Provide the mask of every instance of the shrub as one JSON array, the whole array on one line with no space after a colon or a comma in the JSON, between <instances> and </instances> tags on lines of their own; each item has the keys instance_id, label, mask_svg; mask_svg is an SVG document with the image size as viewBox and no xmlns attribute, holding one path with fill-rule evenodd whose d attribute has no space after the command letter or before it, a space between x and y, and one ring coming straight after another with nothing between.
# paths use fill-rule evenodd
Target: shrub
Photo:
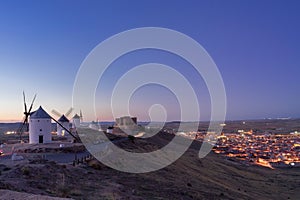
<instances>
[{"instance_id":1,"label":"shrub","mask_svg":"<svg viewBox=\"0 0 300 200\"><path fill-rule=\"evenodd\" d=\"M132 135L128 135L128 138L133 144L135 140L135 137Z\"/></svg>"},{"instance_id":2,"label":"shrub","mask_svg":"<svg viewBox=\"0 0 300 200\"><path fill-rule=\"evenodd\" d=\"M31 173L30 172L29 168L25 167L24 166L21 170L22 174L26 176L27 176Z\"/></svg>"}]
</instances>

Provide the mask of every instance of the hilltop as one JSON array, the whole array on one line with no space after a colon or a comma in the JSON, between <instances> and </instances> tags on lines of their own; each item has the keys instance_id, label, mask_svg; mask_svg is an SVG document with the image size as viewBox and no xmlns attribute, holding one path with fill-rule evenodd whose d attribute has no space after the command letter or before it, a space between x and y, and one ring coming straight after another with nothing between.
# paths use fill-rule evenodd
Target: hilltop
<instances>
[{"instance_id":1,"label":"hilltop","mask_svg":"<svg viewBox=\"0 0 300 200\"><path fill-rule=\"evenodd\" d=\"M300 195L298 188L300 184L300 169L278 169L274 170L255 166L247 166L228 160L223 157L212 152L206 157L202 159L198 159L198 151L201 145L199 141L194 141L190 148L182 157L172 164L165 168L154 172L142 174L132 174L120 172L105 166L94 159L85 164L81 164L77 166L67 165L62 165L47 161L24 162L12 167L1 165L0 188L11 190L44 195L77 199L297 199ZM149 139L135 139L134 144L129 140L122 141L119 146L130 151L142 152L143 151L150 151L168 143L173 137L168 134L161 133Z\"/></svg>"}]
</instances>

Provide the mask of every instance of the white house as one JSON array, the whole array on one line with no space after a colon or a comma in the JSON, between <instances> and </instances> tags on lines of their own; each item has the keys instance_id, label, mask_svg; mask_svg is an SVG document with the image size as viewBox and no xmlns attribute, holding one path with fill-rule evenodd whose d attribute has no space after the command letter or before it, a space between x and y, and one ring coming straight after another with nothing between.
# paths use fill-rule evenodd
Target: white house
<instances>
[{"instance_id":1,"label":"white house","mask_svg":"<svg viewBox=\"0 0 300 200\"><path fill-rule=\"evenodd\" d=\"M30 114L29 125L29 142L30 144L41 143L50 143L52 140L51 129L52 131L51 119L50 115L40 106L38 110L35 111Z\"/></svg>"},{"instance_id":2,"label":"white house","mask_svg":"<svg viewBox=\"0 0 300 200\"><path fill-rule=\"evenodd\" d=\"M72 127L75 128L80 126L80 116L77 114L75 114L72 119Z\"/></svg>"},{"instance_id":3,"label":"white house","mask_svg":"<svg viewBox=\"0 0 300 200\"><path fill-rule=\"evenodd\" d=\"M68 131L70 128L70 124L69 120L64 116L66 115L62 115L58 120L58 122L62 125L57 124L57 135L60 136L65 136L66 132L67 133L65 129L64 129L65 127Z\"/></svg>"}]
</instances>

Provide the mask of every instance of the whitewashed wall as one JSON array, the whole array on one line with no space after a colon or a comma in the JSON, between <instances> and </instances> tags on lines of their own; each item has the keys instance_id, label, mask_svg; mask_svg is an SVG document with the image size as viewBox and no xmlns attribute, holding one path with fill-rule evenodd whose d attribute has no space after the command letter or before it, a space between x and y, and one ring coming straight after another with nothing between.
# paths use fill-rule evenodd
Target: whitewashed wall
<instances>
[{"instance_id":1,"label":"whitewashed wall","mask_svg":"<svg viewBox=\"0 0 300 200\"><path fill-rule=\"evenodd\" d=\"M58 123L57 126L57 135L59 136L63 136L63 131L65 136L68 134L67 131L66 132L64 128L62 128ZM68 122L60 122L65 128L69 130L70 128L69 129L70 123Z\"/></svg>"},{"instance_id":2,"label":"whitewashed wall","mask_svg":"<svg viewBox=\"0 0 300 200\"><path fill-rule=\"evenodd\" d=\"M80 119L79 118L75 118L75 120L73 117L72 122L73 120L72 126L73 128L81 126L80 125Z\"/></svg>"},{"instance_id":3,"label":"whitewashed wall","mask_svg":"<svg viewBox=\"0 0 300 200\"><path fill-rule=\"evenodd\" d=\"M29 122L29 143L33 144L38 143L39 143L39 136L42 135L43 135L43 143L49 143L52 141L52 137L51 132L52 127L51 123L51 119L46 119L42 118L44 119L30 119Z\"/></svg>"}]
</instances>

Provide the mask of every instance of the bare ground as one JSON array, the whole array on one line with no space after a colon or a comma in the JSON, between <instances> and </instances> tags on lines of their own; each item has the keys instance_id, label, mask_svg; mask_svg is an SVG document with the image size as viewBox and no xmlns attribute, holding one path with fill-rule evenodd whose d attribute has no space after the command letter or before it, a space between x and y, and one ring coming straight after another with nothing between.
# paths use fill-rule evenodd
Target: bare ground
<instances>
[{"instance_id":1,"label":"bare ground","mask_svg":"<svg viewBox=\"0 0 300 200\"><path fill-rule=\"evenodd\" d=\"M300 185L300 172L299 168L289 169L279 169L273 170L266 168L242 165L238 163L227 160L223 157L212 153L203 159L198 158L198 151L201 145L199 142L195 141L187 152L178 160L171 165L161 170L149 173L139 174L132 174L120 172L105 166L95 160L90 161L88 164L82 164L78 166L66 165L60 165L53 162L40 161L42 162L21 163L12 168L4 165L0 165L1 174L0 179L0 188L10 190L35 194L59 197L66 197L76 199L299 199L300 193L298 189ZM130 151L150 151L166 144L171 138L167 135L160 135L148 140L136 139L134 143L127 141L120 143L119 146Z\"/></svg>"}]
</instances>

